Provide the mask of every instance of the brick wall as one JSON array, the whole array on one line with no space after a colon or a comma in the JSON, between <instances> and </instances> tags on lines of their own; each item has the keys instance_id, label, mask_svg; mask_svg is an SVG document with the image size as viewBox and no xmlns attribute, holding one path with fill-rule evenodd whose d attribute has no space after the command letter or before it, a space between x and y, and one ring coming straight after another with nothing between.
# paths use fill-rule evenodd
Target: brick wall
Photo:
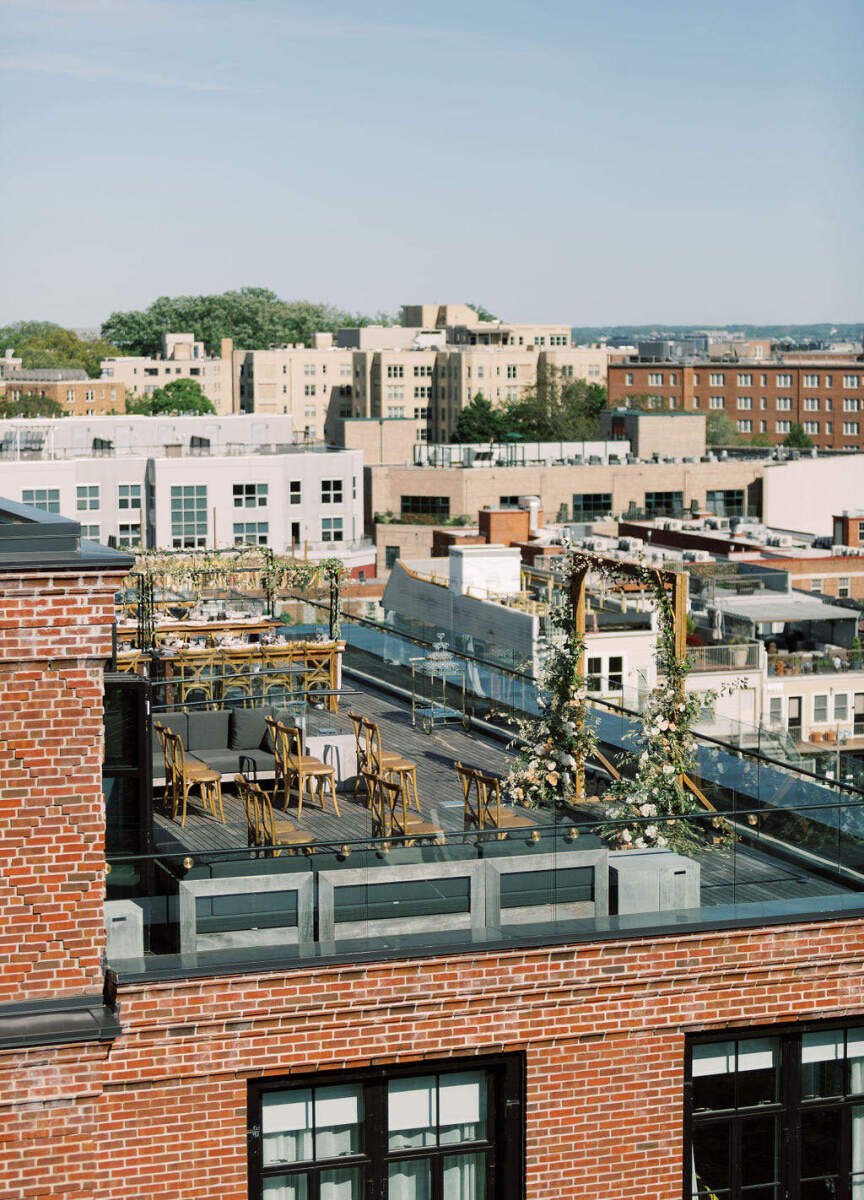
<instances>
[{"instance_id":1,"label":"brick wall","mask_svg":"<svg viewBox=\"0 0 864 1200\"><path fill-rule=\"evenodd\" d=\"M0 1109L14 1138L0 1166L0 1193L16 1197L182 1200L218 1196L220 1200L246 1200L246 1083L250 1077L515 1050L526 1054L527 1200L669 1200L681 1191L683 1050L685 1032L864 1013L864 920L851 921L714 933L379 964L288 971L279 974L121 987L122 1036L108 1049L89 1046L82 1055L62 1049L0 1053Z\"/></svg>"},{"instance_id":2,"label":"brick wall","mask_svg":"<svg viewBox=\"0 0 864 1200\"><path fill-rule=\"evenodd\" d=\"M103 944L104 822L101 785L103 665L109 652L117 576L95 574L53 575L0 573L0 824L0 1002L98 990L101 986L100 956Z\"/></svg>"}]
</instances>

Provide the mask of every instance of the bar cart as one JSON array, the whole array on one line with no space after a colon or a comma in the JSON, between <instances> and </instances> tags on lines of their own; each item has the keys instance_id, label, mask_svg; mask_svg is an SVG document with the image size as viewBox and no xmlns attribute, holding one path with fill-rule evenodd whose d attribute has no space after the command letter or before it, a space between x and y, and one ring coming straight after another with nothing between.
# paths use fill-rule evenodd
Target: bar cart
<instances>
[{"instance_id":1,"label":"bar cart","mask_svg":"<svg viewBox=\"0 0 864 1200\"><path fill-rule=\"evenodd\" d=\"M412 727L419 725L428 735L438 725L450 722L459 722L466 730L470 729L470 720L466 705L466 666L453 657L446 645L444 635L440 634L427 655L410 659L412 687ZM448 699L448 685L459 695L459 704Z\"/></svg>"}]
</instances>

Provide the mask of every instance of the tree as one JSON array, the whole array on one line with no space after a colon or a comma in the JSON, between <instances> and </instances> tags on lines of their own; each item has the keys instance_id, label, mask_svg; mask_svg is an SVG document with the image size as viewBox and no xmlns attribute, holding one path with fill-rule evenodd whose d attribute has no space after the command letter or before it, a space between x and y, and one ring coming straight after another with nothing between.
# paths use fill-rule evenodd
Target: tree
<instances>
[{"instance_id":1,"label":"tree","mask_svg":"<svg viewBox=\"0 0 864 1200\"><path fill-rule=\"evenodd\" d=\"M706 440L709 445L725 447L740 444L741 436L736 424L721 411L713 411L708 414L706 421Z\"/></svg>"},{"instance_id":2,"label":"tree","mask_svg":"<svg viewBox=\"0 0 864 1200\"><path fill-rule=\"evenodd\" d=\"M790 430L784 439L783 445L787 447L805 449L812 448L814 445L812 438L806 433L801 423L796 422L791 425Z\"/></svg>"},{"instance_id":3,"label":"tree","mask_svg":"<svg viewBox=\"0 0 864 1200\"><path fill-rule=\"evenodd\" d=\"M31 321L22 321L0 328L0 350L13 349L17 357L21 357L23 369L84 369L90 377L99 377L101 359L119 354L117 347L104 339L81 337L73 331L49 322Z\"/></svg>"},{"instance_id":4,"label":"tree","mask_svg":"<svg viewBox=\"0 0 864 1200\"><path fill-rule=\"evenodd\" d=\"M102 325L102 335L112 340L125 354L152 355L160 351L162 335L167 332L192 332L197 340L203 341L208 354L218 354L222 338L232 338L236 346L246 349L259 349L288 342L310 344L314 332L334 332L340 327L392 322L392 318L383 313L366 316L347 312L328 304L303 301L284 301L268 288L245 287L215 295L160 297L144 310L112 313Z\"/></svg>"},{"instance_id":5,"label":"tree","mask_svg":"<svg viewBox=\"0 0 864 1200\"><path fill-rule=\"evenodd\" d=\"M481 304L473 303L468 302L468 306L476 312L478 319L482 322L494 322L500 319L485 307Z\"/></svg>"},{"instance_id":6,"label":"tree","mask_svg":"<svg viewBox=\"0 0 864 1200\"><path fill-rule=\"evenodd\" d=\"M471 443L500 441L505 433L505 416L502 410L494 408L489 400L478 392L466 407L459 412L452 441L458 443Z\"/></svg>"},{"instance_id":7,"label":"tree","mask_svg":"<svg viewBox=\"0 0 864 1200\"><path fill-rule=\"evenodd\" d=\"M506 403L503 410L505 430L530 440L547 441L587 440L598 437L600 432L599 414L607 407L607 393L605 387L582 380L563 377L559 368L551 367L538 374L537 383L524 389L520 398Z\"/></svg>"},{"instance_id":8,"label":"tree","mask_svg":"<svg viewBox=\"0 0 864 1200\"><path fill-rule=\"evenodd\" d=\"M765 433L760 432L753 435L749 443L751 446L764 447L769 447L773 444L769 436Z\"/></svg>"},{"instance_id":9,"label":"tree","mask_svg":"<svg viewBox=\"0 0 864 1200\"><path fill-rule=\"evenodd\" d=\"M26 393L17 398L0 398L0 418L27 418L62 417L66 415L66 411L60 403L52 398L42 396L35 393Z\"/></svg>"},{"instance_id":10,"label":"tree","mask_svg":"<svg viewBox=\"0 0 864 1200\"><path fill-rule=\"evenodd\" d=\"M216 413L212 403L203 393L197 380L181 378L174 380L144 397L127 401L127 412L137 415L202 415Z\"/></svg>"}]
</instances>

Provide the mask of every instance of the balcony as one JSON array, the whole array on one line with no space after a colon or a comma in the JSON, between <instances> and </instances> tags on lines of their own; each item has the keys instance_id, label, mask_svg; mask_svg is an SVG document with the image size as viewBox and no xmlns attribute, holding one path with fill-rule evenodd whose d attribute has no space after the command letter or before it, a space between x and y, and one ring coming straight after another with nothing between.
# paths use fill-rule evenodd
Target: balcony
<instances>
[{"instance_id":1,"label":"balcony","mask_svg":"<svg viewBox=\"0 0 864 1200\"><path fill-rule=\"evenodd\" d=\"M692 646L687 648L686 659L692 672L758 670L760 666L761 643L753 641L740 644L726 644L700 647Z\"/></svg>"}]
</instances>

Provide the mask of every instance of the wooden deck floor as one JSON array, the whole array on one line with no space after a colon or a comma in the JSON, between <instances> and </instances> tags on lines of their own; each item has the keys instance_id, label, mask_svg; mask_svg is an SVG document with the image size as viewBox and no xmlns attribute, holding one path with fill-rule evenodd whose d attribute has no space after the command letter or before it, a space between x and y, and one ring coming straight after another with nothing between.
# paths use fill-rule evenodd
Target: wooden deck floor
<instances>
[{"instance_id":1,"label":"wooden deck floor","mask_svg":"<svg viewBox=\"0 0 864 1200\"><path fill-rule=\"evenodd\" d=\"M380 724L383 748L394 749L417 764L420 801L424 817L447 831L460 832L463 828L463 800L461 784L453 766L457 760L501 776L507 769L510 754L500 742L451 724L437 728L429 735L411 727L410 709L399 701L365 690L353 706ZM739 842L729 846L709 848L699 855L703 905L719 905L788 899L846 893L849 889L805 868ZM184 828L158 810L154 818L154 850L203 854L216 850L245 849L247 844L245 809L229 788L224 791L225 826L193 803ZM336 845L372 837L370 814L359 791L356 798L350 793L338 794L339 814L304 803L301 824L318 841ZM347 733L352 728L345 712L329 717L327 721ZM553 824L549 813L525 810L539 827ZM585 816L600 818L600 810L586 805Z\"/></svg>"}]
</instances>

